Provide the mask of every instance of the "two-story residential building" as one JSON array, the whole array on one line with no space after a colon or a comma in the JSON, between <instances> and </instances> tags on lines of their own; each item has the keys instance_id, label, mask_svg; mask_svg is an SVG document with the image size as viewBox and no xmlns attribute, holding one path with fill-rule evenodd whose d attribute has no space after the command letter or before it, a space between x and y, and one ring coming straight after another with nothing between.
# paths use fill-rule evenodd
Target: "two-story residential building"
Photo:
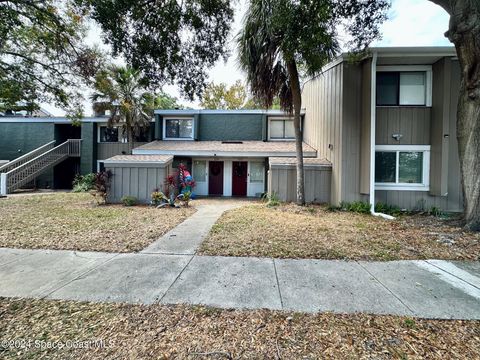
<instances>
[{"instance_id":1,"label":"two-story residential building","mask_svg":"<svg viewBox=\"0 0 480 360\"><path fill-rule=\"evenodd\" d=\"M302 95L303 104L302 123L304 144L306 201L336 203L359 200L385 203L411 209L435 206L444 210L459 211L462 207L462 194L455 132L457 99L460 82L460 69L453 47L424 47L420 48L372 48L369 56L354 64L342 56L326 66L322 74L305 82ZM0 118L0 159L12 160L50 141L58 146L68 138L81 138L81 150L44 171L39 178L40 185L65 186L76 172L87 173L106 167L114 173L110 201L119 201L124 194L134 196L147 203L152 190L162 186L166 175L181 162L191 171L197 185L194 191L200 196L258 196L265 192L276 193L282 200L294 201L296 194L295 151L293 121L289 115L277 110L157 110L148 130L137 138L134 144L128 144L118 128L107 128L106 117L84 118L80 128L75 128L64 119L54 118ZM68 168L65 161L73 163Z\"/></svg>"}]
</instances>

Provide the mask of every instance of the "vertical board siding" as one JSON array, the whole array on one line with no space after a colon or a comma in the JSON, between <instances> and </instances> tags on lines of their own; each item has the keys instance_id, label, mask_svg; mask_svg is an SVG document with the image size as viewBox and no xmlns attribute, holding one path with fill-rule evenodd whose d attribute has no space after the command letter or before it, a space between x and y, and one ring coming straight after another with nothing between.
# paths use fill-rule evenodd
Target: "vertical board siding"
<instances>
[{"instance_id":1,"label":"vertical board siding","mask_svg":"<svg viewBox=\"0 0 480 360\"><path fill-rule=\"evenodd\" d=\"M97 160L103 160L107 159L116 155L130 154L130 148L128 143L123 143L120 142L116 143L97 143ZM135 142L133 147L138 147L147 143L143 142Z\"/></svg>"},{"instance_id":2,"label":"vertical board siding","mask_svg":"<svg viewBox=\"0 0 480 360\"><path fill-rule=\"evenodd\" d=\"M350 202L360 200L360 179L361 143L362 121L362 98L361 94L362 88L362 68L360 65L348 64L344 64L343 87L343 104L341 112L343 120L341 124L343 128L341 132L342 136L342 196L341 201L345 201Z\"/></svg>"},{"instance_id":3,"label":"vertical board siding","mask_svg":"<svg viewBox=\"0 0 480 360\"><path fill-rule=\"evenodd\" d=\"M368 59L362 63L362 85L361 89L362 95L361 115L360 152L360 194L370 194L370 164L371 130L371 88L372 60Z\"/></svg>"},{"instance_id":4,"label":"vertical board siding","mask_svg":"<svg viewBox=\"0 0 480 360\"><path fill-rule=\"evenodd\" d=\"M377 107L376 112L376 145L430 145L430 140L431 108L425 107ZM400 141L395 140L392 136L394 134L402 134Z\"/></svg>"},{"instance_id":5,"label":"vertical board siding","mask_svg":"<svg viewBox=\"0 0 480 360\"><path fill-rule=\"evenodd\" d=\"M150 196L152 191L157 188L162 191L165 179L170 172L170 167L165 167L123 166L112 166L107 165L105 169L112 171L113 177L112 175L111 186L108 198L108 203L120 203L123 196L134 196L140 203L149 204L151 199Z\"/></svg>"},{"instance_id":6,"label":"vertical board siding","mask_svg":"<svg viewBox=\"0 0 480 360\"><path fill-rule=\"evenodd\" d=\"M306 108L304 127L304 141L311 146L317 149L317 157L329 160L332 164L331 202L338 203L342 200L342 144L343 78L343 62L327 70L317 77L307 82L304 86L302 96L303 107ZM331 150L329 144L333 147Z\"/></svg>"},{"instance_id":7,"label":"vertical board siding","mask_svg":"<svg viewBox=\"0 0 480 360\"><path fill-rule=\"evenodd\" d=\"M331 168L327 168L305 167L305 200L309 203L326 203L330 202L331 188ZM296 169L293 167L273 167L269 169L267 182L268 186L267 192L271 194L275 193L281 201L292 202L296 202Z\"/></svg>"}]
</instances>

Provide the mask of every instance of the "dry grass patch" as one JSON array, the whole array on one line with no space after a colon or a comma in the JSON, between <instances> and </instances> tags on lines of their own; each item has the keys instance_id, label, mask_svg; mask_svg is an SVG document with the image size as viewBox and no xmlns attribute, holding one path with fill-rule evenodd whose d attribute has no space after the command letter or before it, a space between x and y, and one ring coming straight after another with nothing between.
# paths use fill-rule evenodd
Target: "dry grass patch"
<instances>
[{"instance_id":1,"label":"dry grass patch","mask_svg":"<svg viewBox=\"0 0 480 360\"><path fill-rule=\"evenodd\" d=\"M29 358L72 359L249 359L349 358L401 359L412 358L449 359L472 359L480 357L480 321L426 320L394 316L323 314L304 314L262 310L255 311L223 310L201 307L149 305L127 305L82 303L66 301L0 299L0 340L18 340L31 341L30 348L12 348L2 342L0 346L0 358L5 359ZM102 339L105 347L48 349L47 344L87 343L93 340L100 344ZM34 345L44 345L43 349Z\"/></svg>"},{"instance_id":2,"label":"dry grass patch","mask_svg":"<svg viewBox=\"0 0 480 360\"><path fill-rule=\"evenodd\" d=\"M158 209L146 206L125 207L120 205L95 206L91 195L83 193L57 193L57 194L26 196L14 196L4 199L0 199L0 247L43 249L61 249L91 251L122 252L138 251L142 249L184 220L194 212L194 208L171 209L173 208Z\"/></svg>"},{"instance_id":3,"label":"dry grass patch","mask_svg":"<svg viewBox=\"0 0 480 360\"><path fill-rule=\"evenodd\" d=\"M200 252L206 255L251 256L290 258L344 259L367 260L423 259L428 258L477 260L480 253L480 233L466 232L453 221L424 215L405 215L394 221L385 220L368 215L348 212L330 211L321 206L300 207L290 204L269 208L264 205L258 204L235 209L225 213L213 227L208 237L202 244Z\"/></svg>"}]
</instances>

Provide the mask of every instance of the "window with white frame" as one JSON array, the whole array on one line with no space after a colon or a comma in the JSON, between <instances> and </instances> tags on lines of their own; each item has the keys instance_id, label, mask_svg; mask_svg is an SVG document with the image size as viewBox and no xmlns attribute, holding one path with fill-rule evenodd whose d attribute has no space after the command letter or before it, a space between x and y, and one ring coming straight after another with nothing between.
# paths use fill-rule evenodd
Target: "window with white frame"
<instances>
[{"instance_id":1,"label":"window with white frame","mask_svg":"<svg viewBox=\"0 0 480 360\"><path fill-rule=\"evenodd\" d=\"M128 143L128 136L122 125L117 126L99 125L98 128L98 143L115 143L119 142L124 143ZM136 130L133 134L133 138L134 142L149 142L149 127L144 127Z\"/></svg>"},{"instance_id":2,"label":"window with white frame","mask_svg":"<svg viewBox=\"0 0 480 360\"><path fill-rule=\"evenodd\" d=\"M375 152L375 185L377 190L402 190L429 191L429 174L430 146L392 145L377 145Z\"/></svg>"},{"instance_id":3,"label":"window with white frame","mask_svg":"<svg viewBox=\"0 0 480 360\"><path fill-rule=\"evenodd\" d=\"M295 133L294 128L293 119L285 118L279 119L281 118L269 118L269 140L291 140L295 139Z\"/></svg>"},{"instance_id":4,"label":"window with white frame","mask_svg":"<svg viewBox=\"0 0 480 360\"><path fill-rule=\"evenodd\" d=\"M381 66L377 68L376 81L376 102L377 106L431 106L431 90L432 82L431 67L425 67L407 66L399 67ZM394 69L400 69L397 71Z\"/></svg>"},{"instance_id":5,"label":"window with white frame","mask_svg":"<svg viewBox=\"0 0 480 360\"><path fill-rule=\"evenodd\" d=\"M192 118L164 118L164 134L163 138L167 140L169 139L186 140L193 140L194 136L194 123Z\"/></svg>"},{"instance_id":6,"label":"window with white frame","mask_svg":"<svg viewBox=\"0 0 480 360\"><path fill-rule=\"evenodd\" d=\"M250 162L250 182L253 183L262 183L264 180L264 164L261 162Z\"/></svg>"}]
</instances>

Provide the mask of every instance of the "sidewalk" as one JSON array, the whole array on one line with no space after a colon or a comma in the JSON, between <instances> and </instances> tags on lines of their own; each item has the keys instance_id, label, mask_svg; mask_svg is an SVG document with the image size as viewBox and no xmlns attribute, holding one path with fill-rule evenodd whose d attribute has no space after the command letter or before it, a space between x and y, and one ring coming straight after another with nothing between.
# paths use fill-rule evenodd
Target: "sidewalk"
<instances>
[{"instance_id":1,"label":"sidewalk","mask_svg":"<svg viewBox=\"0 0 480 360\"><path fill-rule=\"evenodd\" d=\"M438 260L377 262L278 259L245 257L196 256L195 251L210 227L226 208L201 206L196 214L140 253L123 254L40 250L0 249L0 296L138 303L199 304L225 308L261 308L312 312L329 311L347 313L359 312L404 315L432 318L480 319L480 262L451 262Z\"/></svg>"}]
</instances>

